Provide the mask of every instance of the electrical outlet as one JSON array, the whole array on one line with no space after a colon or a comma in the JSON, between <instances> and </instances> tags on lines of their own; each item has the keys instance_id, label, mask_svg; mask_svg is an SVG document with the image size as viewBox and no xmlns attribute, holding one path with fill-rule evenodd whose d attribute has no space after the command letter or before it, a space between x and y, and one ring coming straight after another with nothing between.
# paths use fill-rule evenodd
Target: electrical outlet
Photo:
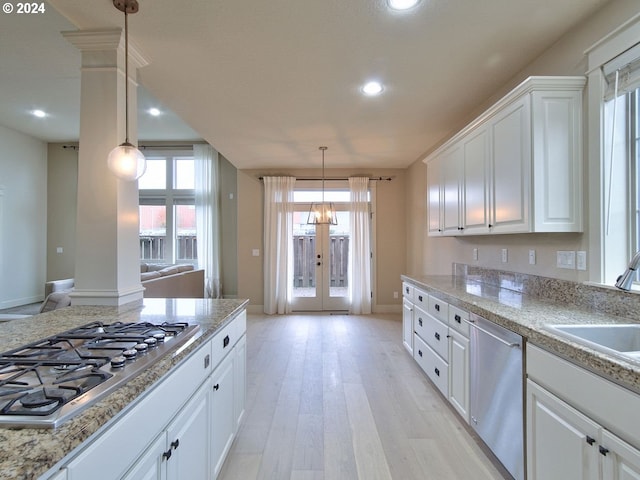
<instances>
[{"instance_id":1,"label":"electrical outlet","mask_svg":"<svg viewBox=\"0 0 640 480\"><path fill-rule=\"evenodd\" d=\"M576 266L577 270L583 270L583 271L587 269L587 252L585 251L577 251L576 254Z\"/></svg>"},{"instance_id":2,"label":"electrical outlet","mask_svg":"<svg viewBox=\"0 0 640 480\"><path fill-rule=\"evenodd\" d=\"M508 249L504 248L501 251L501 259L502 263L507 263L508 261Z\"/></svg>"},{"instance_id":3,"label":"electrical outlet","mask_svg":"<svg viewBox=\"0 0 640 480\"><path fill-rule=\"evenodd\" d=\"M394 299L398 299L399 297L399 293L396 291L393 292L393 297Z\"/></svg>"},{"instance_id":4,"label":"electrical outlet","mask_svg":"<svg viewBox=\"0 0 640 480\"><path fill-rule=\"evenodd\" d=\"M260 250L258 249L253 249L252 252L252 256L257 257L261 256L260 255Z\"/></svg>"},{"instance_id":5,"label":"electrical outlet","mask_svg":"<svg viewBox=\"0 0 640 480\"><path fill-rule=\"evenodd\" d=\"M557 265L556 263L557 268L566 269L576 269L576 251L557 251Z\"/></svg>"},{"instance_id":6,"label":"electrical outlet","mask_svg":"<svg viewBox=\"0 0 640 480\"><path fill-rule=\"evenodd\" d=\"M529 257L529 264L531 265L535 265L536 263L536 251L534 250L529 250L528 259Z\"/></svg>"},{"instance_id":7,"label":"electrical outlet","mask_svg":"<svg viewBox=\"0 0 640 480\"><path fill-rule=\"evenodd\" d=\"M473 248L473 260L476 261L478 260L478 248Z\"/></svg>"}]
</instances>

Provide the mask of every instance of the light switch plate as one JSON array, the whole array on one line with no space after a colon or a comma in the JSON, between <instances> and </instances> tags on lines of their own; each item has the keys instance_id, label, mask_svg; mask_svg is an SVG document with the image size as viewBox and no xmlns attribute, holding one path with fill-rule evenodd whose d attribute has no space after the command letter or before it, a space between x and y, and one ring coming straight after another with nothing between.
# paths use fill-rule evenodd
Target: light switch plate
<instances>
[{"instance_id":1,"label":"light switch plate","mask_svg":"<svg viewBox=\"0 0 640 480\"><path fill-rule=\"evenodd\" d=\"M478 260L478 248L473 248L473 260L476 261Z\"/></svg>"},{"instance_id":2,"label":"light switch plate","mask_svg":"<svg viewBox=\"0 0 640 480\"><path fill-rule=\"evenodd\" d=\"M557 251L557 265L556 263L557 268L568 269L576 269L576 251Z\"/></svg>"},{"instance_id":3,"label":"light switch plate","mask_svg":"<svg viewBox=\"0 0 640 480\"><path fill-rule=\"evenodd\" d=\"M586 270L587 268L587 252L585 251L577 251L576 254L576 266L577 270Z\"/></svg>"},{"instance_id":4,"label":"light switch plate","mask_svg":"<svg viewBox=\"0 0 640 480\"><path fill-rule=\"evenodd\" d=\"M504 248L501 251L501 259L502 263L507 263L508 261L508 249Z\"/></svg>"},{"instance_id":5,"label":"light switch plate","mask_svg":"<svg viewBox=\"0 0 640 480\"><path fill-rule=\"evenodd\" d=\"M255 257L257 257L261 254L260 253L259 249L253 249L252 251L252 255Z\"/></svg>"}]
</instances>

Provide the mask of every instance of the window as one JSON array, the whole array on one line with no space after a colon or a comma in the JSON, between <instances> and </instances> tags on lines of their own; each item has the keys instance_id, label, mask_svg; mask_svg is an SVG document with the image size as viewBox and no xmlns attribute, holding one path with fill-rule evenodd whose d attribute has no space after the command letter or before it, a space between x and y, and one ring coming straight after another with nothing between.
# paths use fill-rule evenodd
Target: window
<instances>
[{"instance_id":1,"label":"window","mask_svg":"<svg viewBox=\"0 0 640 480\"><path fill-rule=\"evenodd\" d=\"M640 248L640 110L640 44L637 39L640 35L640 22L636 21L622 27L595 45L589 52L589 69L588 96L590 104L587 135L589 162L590 190L590 233L589 242L593 252L590 273L591 281L613 285L619 275L624 272L630 259Z\"/></svg>"},{"instance_id":2,"label":"window","mask_svg":"<svg viewBox=\"0 0 640 480\"><path fill-rule=\"evenodd\" d=\"M140 257L142 262L173 263L197 263L197 254L194 177L194 160L191 152L147 152L147 170L139 180L140 238Z\"/></svg>"}]
</instances>

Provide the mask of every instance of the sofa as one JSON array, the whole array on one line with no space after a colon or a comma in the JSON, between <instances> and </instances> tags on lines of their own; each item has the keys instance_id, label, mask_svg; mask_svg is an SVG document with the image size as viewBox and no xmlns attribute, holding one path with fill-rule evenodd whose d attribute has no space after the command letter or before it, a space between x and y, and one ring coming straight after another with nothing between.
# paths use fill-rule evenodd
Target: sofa
<instances>
[{"instance_id":1,"label":"sofa","mask_svg":"<svg viewBox=\"0 0 640 480\"><path fill-rule=\"evenodd\" d=\"M193 265L183 264L174 265L158 264L149 264L143 263L141 266L141 283L145 287L144 298L204 298L204 269L195 269Z\"/></svg>"},{"instance_id":2,"label":"sofa","mask_svg":"<svg viewBox=\"0 0 640 480\"><path fill-rule=\"evenodd\" d=\"M153 264L141 263L141 284L145 289L143 294L144 298L204 298L204 269L195 269L194 265L182 264L173 265L161 264ZM69 295L74 287L74 279L64 279L45 282L45 299L40 309L41 313L71 305L71 299Z\"/></svg>"}]
</instances>

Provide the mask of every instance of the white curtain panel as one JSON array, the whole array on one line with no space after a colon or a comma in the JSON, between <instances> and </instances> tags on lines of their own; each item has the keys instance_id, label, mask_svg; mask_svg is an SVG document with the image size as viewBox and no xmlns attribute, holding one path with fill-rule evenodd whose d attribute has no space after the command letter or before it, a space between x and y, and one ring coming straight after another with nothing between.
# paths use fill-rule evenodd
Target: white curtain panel
<instances>
[{"instance_id":1,"label":"white curtain panel","mask_svg":"<svg viewBox=\"0 0 640 480\"><path fill-rule=\"evenodd\" d=\"M210 144L194 144L195 190L196 224L198 267L205 270L205 298L221 298L221 291L220 214L219 183L219 158L218 153Z\"/></svg>"},{"instance_id":2,"label":"white curtain panel","mask_svg":"<svg viewBox=\"0 0 640 480\"><path fill-rule=\"evenodd\" d=\"M292 292L293 262L293 214L294 208L293 197L295 182L295 177L264 177L264 297L264 313L269 314L279 314L290 313L290 303Z\"/></svg>"},{"instance_id":3,"label":"white curtain panel","mask_svg":"<svg viewBox=\"0 0 640 480\"><path fill-rule=\"evenodd\" d=\"M350 197L350 231L349 254L349 274L350 314L371 314L371 286L370 233L370 220L368 194L369 179L365 177L349 177Z\"/></svg>"}]
</instances>

